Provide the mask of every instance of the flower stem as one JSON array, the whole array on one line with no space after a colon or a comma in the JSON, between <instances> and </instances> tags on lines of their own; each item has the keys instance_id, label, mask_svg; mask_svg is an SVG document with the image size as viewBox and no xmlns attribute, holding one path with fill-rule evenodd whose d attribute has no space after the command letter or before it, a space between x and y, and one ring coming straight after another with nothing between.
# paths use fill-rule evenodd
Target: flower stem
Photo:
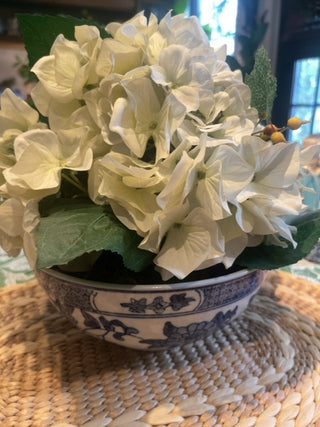
<instances>
[{"instance_id":1,"label":"flower stem","mask_svg":"<svg viewBox=\"0 0 320 427\"><path fill-rule=\"evenodd\" d=\"M77 177L73 175L68 175L67 173L63 172L62 173L62 179L64 179L77 188L80 192L85 194L86 196L88 193L86 188L85 188Z\"/></svg>"}]
</instances>

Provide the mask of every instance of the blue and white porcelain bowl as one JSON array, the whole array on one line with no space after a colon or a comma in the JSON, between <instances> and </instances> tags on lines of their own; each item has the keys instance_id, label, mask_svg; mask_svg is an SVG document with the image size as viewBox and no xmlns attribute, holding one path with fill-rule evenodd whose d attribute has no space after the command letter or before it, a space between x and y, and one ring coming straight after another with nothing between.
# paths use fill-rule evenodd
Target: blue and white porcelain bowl
<instances>
[{"instance_id":1,"label":"blue and white porcelain bowl","mask_svg":"<svg viewBox=\"0 0 320 427\"><path fill-rule=\"evenodd\" d=\"M57 309L80 328L93 335L126 347L145 350L161 350L180 345L206 337L225 325L244 311L258 290L265 274L258 270L243 270L216 278L172 284L138 285L107 284L93 281L82 280L51 269L45 269L37 272L37 277L40 283Z\"/></svg>"}]
</instances>

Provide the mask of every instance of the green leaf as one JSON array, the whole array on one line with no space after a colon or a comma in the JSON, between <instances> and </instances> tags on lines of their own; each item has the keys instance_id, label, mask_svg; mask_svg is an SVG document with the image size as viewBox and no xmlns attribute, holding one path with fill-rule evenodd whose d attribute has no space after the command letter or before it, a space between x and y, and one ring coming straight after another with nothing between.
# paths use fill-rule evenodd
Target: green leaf
<instances>
[{"instance_id":1,"label":"green leaf","mask_svg":"<svg viewBox=\"0 0 320 427\"><path fill-rule=\"evenodd\" d=\"M263 41L269 25L266 21L267 11L265 11L259 19L252 32L251 38L251 42L255 51L257 50L260 45Z\"/></svg>"},{"instance_id":2,"label":"green leaf","mask_svg":"<svg viewBox=\"0 0 320 427\"><path fill-rule=\"evenodd\" d=\"M31 14L16 14L24 41L26 49L28 53L29 62L29 66L32 67L38 59L44 56L49 55L51 47L56 38L59 34L63 34L68 40L74 40L74 27L81 25L93 25L98 27L97 23L83 19L67 16L55 16ZM100 29L101 35L106 35L105 31Z\"/></svg>"},{"instance_id":3,"label":"green leaf","mask_svg":"<svg viewBox=\"0 0 320 427\"><path fill-rule=\"evenodd\" d=\"M141 239L135 232L128 229L119 222L111 211L102 206L96 205L87 199L78 200L56 199L54 203L49 203L40 211L45 212L47 216L41 218L37 231L38 258L37 263L38 269L64 264L86 253L103 250L109 250L120 254L126 267L136 272L141 271L152 262L153 254L138 248Z\"/></svg>"},{"instance_id":4,"label":"green leaf","mask_svg":"<svg viewBox=\"0 0 320 427\"><path fill-rule=\"evenodd\" d=\"M188 0L176 0L174 1L173 10L175 14L178 14L185 13L186 10L188 6Z\"/></svg>"},{"instance_id":5,"label":"green leaf","mask_svg":"<svg viewBox=\"0 0 320 427\"><path fill-rule=\"evenodd\" d=\"M228 55L227 54L226 61L232 71L233 71L237 69L241 69L242 68L240 64L235 57Z\"/></svg>"},{"instance_id":6,"label":"green leaf","mask_svg":"<svg viewBox=\"0 0 320 427\"><path fill-rule=\"evenodd\" d=\"M251 93L251 106L257 109L260 119L270 119L277 89L277 82L272 73L271 62L267 52L262 46L257 52L255 59L254 67L252 71L245 79L245 83L250 87Z\"/></svg>"},{"instance_id":7,"label":"green leaf","mask_svg":"<svg viewBox=\"0 0 320 427\"><path fill-rule=\"evenodd\" d=\"M295 249L290 243L287 248L271 245L266 245L262 244L256 247L247 248L236 260L236 264L244 267L268 270L279 268L288 265L296 263L310 253L317 243L320 237L320 209L319 211L311 212L298 216L292 218L288 223L297 227L297 231L294 238L297 243L297 247Z\"/></svg>"}]
</instances>

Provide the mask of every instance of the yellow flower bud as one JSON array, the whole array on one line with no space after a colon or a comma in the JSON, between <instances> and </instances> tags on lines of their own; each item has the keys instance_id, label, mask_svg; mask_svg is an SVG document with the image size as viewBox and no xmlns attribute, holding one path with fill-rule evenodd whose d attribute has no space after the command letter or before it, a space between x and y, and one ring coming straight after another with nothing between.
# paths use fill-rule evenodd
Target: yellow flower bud
<instances>
[{"instance_id":1,"label":"yellow flower bud","mask_svg":"<svg viewBox=\"0 0 320 427\"><path fill-rule=\"evenodd\" d=\"M300 117L292 116L294 117L289 118L287 123L288 127L292 130L296 130L300 128L302 124L310 123L310 121L305 121L299 118Z\"/></svg>"},{"instance_id":2,"label":"yellow flower bud","mask_svg":"<svg viewBox=\"0 0 320 427\"><path fill-rule=\"evenodd\" d=\"M286 142L285 136L284 136L282 132L278 131L274 132L273 132L270 137L271 141L275 144L281 142Z\"/></svg>"}]
</instances>

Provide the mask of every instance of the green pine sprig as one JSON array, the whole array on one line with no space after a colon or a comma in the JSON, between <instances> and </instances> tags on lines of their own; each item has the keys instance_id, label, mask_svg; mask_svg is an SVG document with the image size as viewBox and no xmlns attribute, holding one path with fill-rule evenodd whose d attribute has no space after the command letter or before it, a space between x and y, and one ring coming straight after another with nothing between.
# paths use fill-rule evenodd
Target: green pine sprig
<instances>
[{"instance_id":1,"label":"green pine sprig","mask_svg":"<svg viewBox=\"0 0 320 427\"><path fill-rule=\"evenodd\" d=\"M257 109L260 120L270 120L274 101L277 94L277 79L272 75L271 61L265 48L260 47L257 52L255 59L255 64L252 72L245 77L245 83L250 87L251 93L251 106Z\"/></svg>"}]
</instances>

